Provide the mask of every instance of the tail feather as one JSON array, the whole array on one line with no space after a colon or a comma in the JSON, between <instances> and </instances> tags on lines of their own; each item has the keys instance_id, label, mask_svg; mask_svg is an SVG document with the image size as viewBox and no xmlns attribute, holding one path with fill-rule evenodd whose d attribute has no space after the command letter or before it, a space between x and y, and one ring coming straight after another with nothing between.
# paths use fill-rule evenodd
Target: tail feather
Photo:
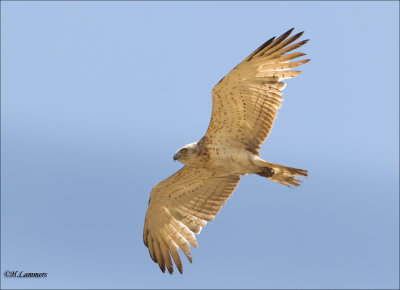
<instances>
[{"instance_id":1,"label":"tail feather","mask_svg":"<svg viewBox=\"0 0 400 290\"><path fill-rule=\"evenodd\" d=\"M306 170L289 167L268 162L264 162L263 166L259 168L261 170L255 174L272 180L283 185L290 186L288 187L294 186L296 187L301 185L302 182L303 181L295 177L304 177L308 176L308 171Z\"/></svg>"}]
</instances>

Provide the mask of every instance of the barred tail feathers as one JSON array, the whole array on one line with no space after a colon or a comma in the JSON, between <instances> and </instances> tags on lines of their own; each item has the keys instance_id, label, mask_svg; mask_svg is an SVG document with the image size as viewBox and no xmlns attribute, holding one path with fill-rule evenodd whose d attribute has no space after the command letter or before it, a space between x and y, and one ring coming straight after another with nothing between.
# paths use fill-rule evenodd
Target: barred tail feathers
<instances>
[{"instance_id":1,"label":"barred tail feathers","mask_svg":"<svg viewBox=\"0 0 400 290\"><path fill-rule=\"evenodd\" d=\"M302 181L296 177L304 177L308 176L308 171L306 170L294 168L263 161L263 163L260 167L260 171L255 174L260 176L265 177L276 182L290 187L292 186L296 187L301 185Z\"/></svg>"}]
</instances>

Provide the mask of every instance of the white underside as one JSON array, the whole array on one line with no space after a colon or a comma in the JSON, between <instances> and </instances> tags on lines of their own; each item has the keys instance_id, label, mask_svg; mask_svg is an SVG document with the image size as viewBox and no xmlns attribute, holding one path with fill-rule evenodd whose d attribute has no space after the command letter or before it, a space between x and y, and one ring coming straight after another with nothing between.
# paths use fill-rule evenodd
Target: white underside
<instances>
[{"instance_id":1,"label":"white underside","mask_svg":"<svg viewBox=\"0 0 400 290\"><path fill-rule=\"evenodd\" d=\"M243 175L256 173L260 171L260 167L265 166L264 161L260 158L252 153L243 149L239 149L233 152L232 151L228 152L220 150L218 155L216 154L212 154L211 159L214 160L210 167L232 174L236 174Z\"/></svg>"}]
</instances>

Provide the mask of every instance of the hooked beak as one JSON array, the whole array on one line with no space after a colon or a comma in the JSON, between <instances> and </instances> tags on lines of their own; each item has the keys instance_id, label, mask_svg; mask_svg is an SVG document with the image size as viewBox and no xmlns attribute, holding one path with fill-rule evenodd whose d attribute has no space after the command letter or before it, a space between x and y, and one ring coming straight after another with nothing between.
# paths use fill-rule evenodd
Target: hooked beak
<instances>
[{"instance_id":1,"label":"hooked beak","mask_svg":"<svg viewBox=\"0 0 400 290\"><path fill-rule=\"evenodd\" d=\"M176 155L176 153L173 157L173 159L176 163L177 158L178 159Z\"/></svg>"}]
</instances>

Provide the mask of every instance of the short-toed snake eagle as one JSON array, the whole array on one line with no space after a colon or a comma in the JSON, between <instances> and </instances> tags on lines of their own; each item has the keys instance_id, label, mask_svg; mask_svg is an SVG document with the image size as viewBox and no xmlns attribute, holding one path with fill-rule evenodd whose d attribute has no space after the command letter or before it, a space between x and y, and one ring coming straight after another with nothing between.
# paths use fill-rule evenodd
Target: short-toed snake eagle
<instances>
[{"instance_id":1,"label":"short-toed snake eagle","mask_svg":"<svg viewBox=\"0 0 400 290\"><path fill-rule=\"evenodd\" d=\"M289 38L293 28L276 39L272 38L262 45L224 77L212 90L212 116L207 132L200 141L186 145L175 153L174 158L186 165L170 177L156 185L152 190L145 219L143 235L144 244L148 247L151 258L165 272L166 267L169 273L173 272L172 258L181 274L183 269L178 251L179 247L192 263L190 244L197 248L195 234L199 234L208 221L212 221L235 189L242 175L257 174L287 186L299 186L301 182L296 176L307 176L307 171L267 162L258 157L260 146L269 134L282 100L282 91L286 85L281 80L298 76L301 72L290 70L310 61L308 60L291 61L306 54L300 52L288 53L305 44L308 40L293 43L304 33L299 33Z\"/></svg>"}]
</instances>

